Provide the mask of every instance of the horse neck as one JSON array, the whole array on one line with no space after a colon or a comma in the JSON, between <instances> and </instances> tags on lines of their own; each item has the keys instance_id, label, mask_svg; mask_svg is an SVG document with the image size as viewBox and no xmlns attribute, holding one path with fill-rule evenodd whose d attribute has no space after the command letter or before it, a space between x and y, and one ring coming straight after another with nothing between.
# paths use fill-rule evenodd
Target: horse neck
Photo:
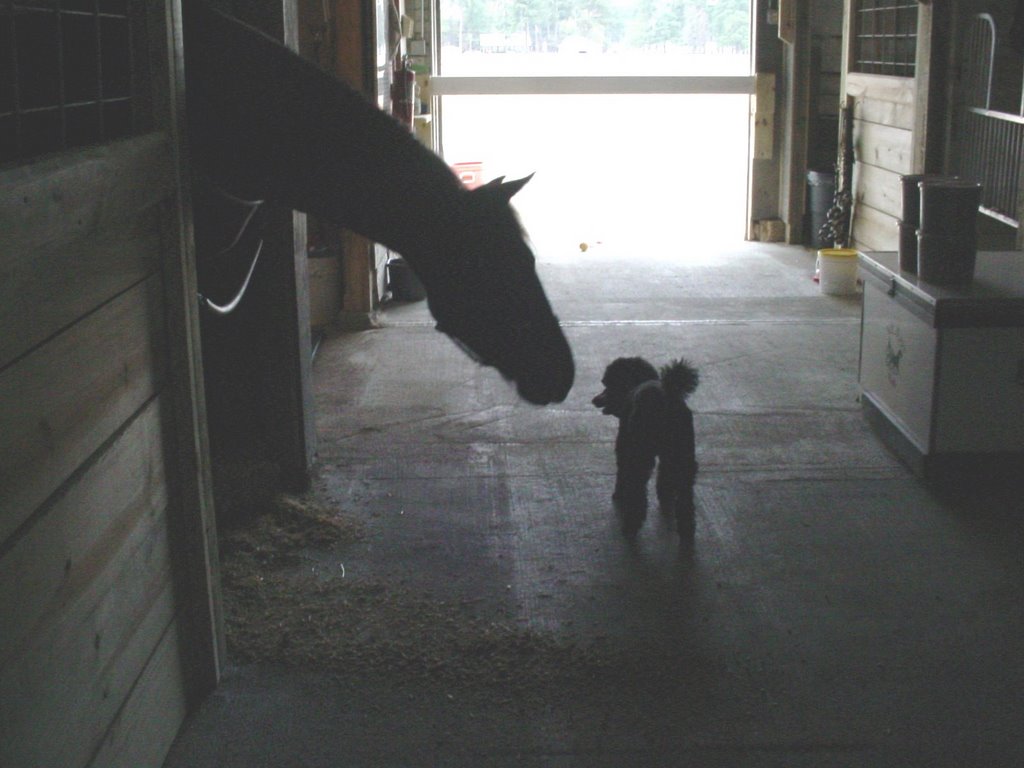
<instances>
[{"instance_id":1,"label":"horse neck","mask_svg":"<svg viewBox=\"0 0 1024 768\"><path fill-rule=\"evenodd\" d=\"M350 134L340 155L353 151L353 177L348 182L357 196L346 212L351 228L403 255L413 262L439 250L440 240L448 237L461 226L469 192L443 159L419 141L403 126L386 114L351 94L348 98L346 117Z\"/></svg>"},{"instance_id":2,"label":"horse neck","mask_svg":"<svg viewBox=\"0 0 1024 768\"><path fill-rule=\"evenodd\" d=\"M462 226L462 213L466 191L458 183L450 184L451 172L442 163L440 168L398 165L391 168L385 178L377 176L354 186L359 199L347 212L346 225L351 229L399 253L413 262L437 251L442 241L450 239L453 232Z\"/></svg>"},{"instance_id":3,"label":"horse neck","mask_svg":"<svg viewBox=\"0 0 1024 768\"><path fill-rule=\"evenodd\" d=\"M442 158L426 147L389 116L352 98L348 106L346 130L336 132L338 141L326 154L336 165L334 183L340 183L342 199L334 202L345 226L394 250L413 261L421 251L432 251L437 238L459 226L469 193Z\"/></svg>"},{"instance_id":4,"label":"horse neck","mask_svg":"<svg viewBox=\"0 0 1024 768\"><path fill-rule=\"evenodd\" d=\"M409 131L346 84L320 70L275 41L195 0L187 4L190 137L193 150L212 176L227 189L243 197L268 200L324 218L415 258L426 234L457 220L467 192L442 159L420 143Z\"/></svg>"}]
</instances>

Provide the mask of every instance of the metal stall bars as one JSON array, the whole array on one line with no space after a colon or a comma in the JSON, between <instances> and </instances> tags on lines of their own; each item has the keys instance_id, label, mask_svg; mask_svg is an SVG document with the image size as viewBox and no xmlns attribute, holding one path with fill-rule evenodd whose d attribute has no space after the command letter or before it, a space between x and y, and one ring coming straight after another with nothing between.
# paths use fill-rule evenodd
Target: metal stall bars
<instances>
[{"instance_id":1,"label":"metal stall bars","mask_svg":"<svg viewBox=\"0 0 1024 768\"><path fill-rule=\"evenodd\" d=\"M1024 100L1017 115L991 109L992 82L997 34L994 20L990 14L977 14L970 20L960 52L960 80L957 91L954 120L958 139L953 157L953 172L963 178L981 183L983 187L980 211L991 217L1020 231L1021 213L1020 209L1021 159L1024 152Z\"/></svg>"}]
</instances>

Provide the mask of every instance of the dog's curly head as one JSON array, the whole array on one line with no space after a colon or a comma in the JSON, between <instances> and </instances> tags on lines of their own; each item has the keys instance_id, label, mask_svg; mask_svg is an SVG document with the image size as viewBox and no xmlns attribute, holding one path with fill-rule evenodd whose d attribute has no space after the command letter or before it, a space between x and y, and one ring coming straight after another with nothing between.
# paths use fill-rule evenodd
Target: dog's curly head
<instances>
[{"instance_id":1,"label":"dog's curly head","mask_svg":"<svg viewBox=\"0 0 1024 768\"><path fill-rule=\"evenodd\" d=\"M602 379L605 389L592 399L592 404L601 409L604 414L622 417L627 411L630 392L642 383L660 378L658 372L649 362L639 357L619 358L608 365Z\"/></svg>"}]
</instances>

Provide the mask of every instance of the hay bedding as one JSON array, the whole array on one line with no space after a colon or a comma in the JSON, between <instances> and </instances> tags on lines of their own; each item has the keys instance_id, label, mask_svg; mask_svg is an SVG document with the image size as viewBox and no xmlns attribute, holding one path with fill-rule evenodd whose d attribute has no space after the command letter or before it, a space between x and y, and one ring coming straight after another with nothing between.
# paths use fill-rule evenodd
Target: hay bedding
<instances>
[{"instance_id":1,"label":"hay bedding","mask_svg":"<svg viewBox=\"0 0 1024 768\"><path fill-rule=\"evenodd\" d=\"M595 644L584 647L572 640L545 636L475 615L472 601L439 601L399 583L359 580L345 575L341 569L317 567L316 550L341 550L367 535L363 527L313 500L278 497L266 513L244 528L222 536L222 576L229 652L236 661L270 663L335 673L340 679L385 674L399 681L511 687L518 690L571 681L577 684L600 677L612 667L621 671L628 660Z\"/></svg>"}]
</instances>

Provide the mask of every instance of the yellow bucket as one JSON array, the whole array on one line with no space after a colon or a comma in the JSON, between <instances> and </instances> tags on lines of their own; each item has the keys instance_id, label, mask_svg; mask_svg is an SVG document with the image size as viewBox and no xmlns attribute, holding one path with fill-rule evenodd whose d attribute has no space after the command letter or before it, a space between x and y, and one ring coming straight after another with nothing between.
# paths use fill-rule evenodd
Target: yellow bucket
<instances>
[{"instance_id":1,"label":"yellow bucket","mask_svg":"<svg viewBox=\"0 0 1024 768\"><path fill-rule=\"evenodd\" d=\"M858 259L859 252L855 249L835 248L818 250L818 272L820 289L823 294L836 295L847 295L856 293L857 287Z\"/></svg>"}]
</instances>

